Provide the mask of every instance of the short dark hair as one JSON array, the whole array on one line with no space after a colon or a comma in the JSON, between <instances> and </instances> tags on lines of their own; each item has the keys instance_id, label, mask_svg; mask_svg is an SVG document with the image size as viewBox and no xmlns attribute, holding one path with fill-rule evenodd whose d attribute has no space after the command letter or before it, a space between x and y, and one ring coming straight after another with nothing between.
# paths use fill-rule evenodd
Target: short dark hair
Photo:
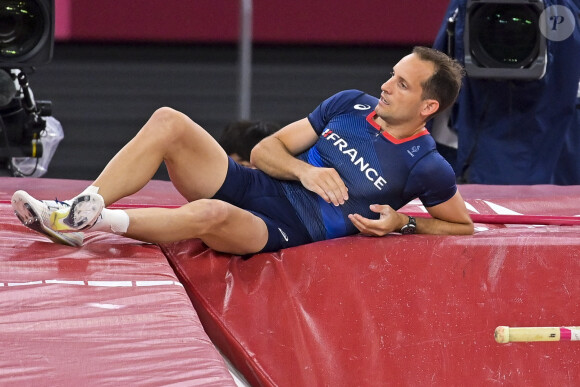
<instances>
[{"instance_id":1,"label":"short dark hair","mask_svg":"<svg viewBox=\"0 0 580 387\"><path fill-rule=\"evenodd\" d=\"M241 120L230 122L223 130L218 141L228 155L237 154L243 161L249 161L252 148L260 141L264 138L272 134L281 128L280 124L266 121L253 121Z\"/></svg>"},{"instance_id":2,"label":"short dark hair","mask_svg":"<svg viewBox=\"0 0 580 387\"><path fill-rule=\"evenodd\" d=\"M439 103L439 108L437 112L432 115L433 116L443 111L452 105L455 101L461 88L463 75L465 75L465 71L459 62L451 58L442 52L432 48L418 46L413 48L413 53L418 56L421 60L432 62L435 68L432 76L422 84L423 92L422 99L436 99Z\"/></svg>"}]
</instances>

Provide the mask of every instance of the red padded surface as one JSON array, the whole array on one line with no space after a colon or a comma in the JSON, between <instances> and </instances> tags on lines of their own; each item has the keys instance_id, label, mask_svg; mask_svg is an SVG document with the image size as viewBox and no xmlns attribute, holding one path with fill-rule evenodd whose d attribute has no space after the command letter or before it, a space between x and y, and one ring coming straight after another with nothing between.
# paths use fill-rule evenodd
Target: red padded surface
<instances>
[{"instance_id":1,"label":"red padded surface","mask_svg":"<svg viewBox=\"0 0 580 387\"><path fill-rule=\"evenodd\" d=\"M58 245L22 226L15 217L8 202L14 190L23 188L40 197L65 199L77 193L86 186L87 182L61 180L0 178L0 344L2 351L0 358L0 385L31 386L120 385L172 385L235 386L234 382L221 357L205 333L186 293L160 249L156 246L104 233L91 233L82 249ZM178 196L169 192L167 183L156 182L125 202L148 203L180 200Z\"/></svg>"},{"instance_id":2,"label":"red padded surface","mask_svg":"<svg viewBox=\"0 0 580 387\"><path fill-rule=\"evenodd\" d=\"M477 225L479 232L472 236L389 236L382 238L355 236L284 250L278 253L257 255L247 260L213 252L197 241L186 241L162 246L185 286L209 335L254 385L296 386L301 385L462 385L473 382L489 385L573 386L580 380L580 343L567 342L497 344L492 336L496 326L580 326L580 226ZM465 186L460 189L468 202L480 213L514 211L526 214L579 215L580 187L535 186L531 187ZM416 204L406 209L417 210Z\"/></svg>"}]
</instances>

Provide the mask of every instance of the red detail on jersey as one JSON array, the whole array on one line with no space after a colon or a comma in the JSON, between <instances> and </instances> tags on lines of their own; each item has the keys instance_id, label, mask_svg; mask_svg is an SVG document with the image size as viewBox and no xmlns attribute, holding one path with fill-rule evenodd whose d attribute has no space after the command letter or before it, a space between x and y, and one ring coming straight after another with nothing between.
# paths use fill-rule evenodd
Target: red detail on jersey
<instances>
[{"instance_id":1,"label":"red detail on jersey","mask_svg":"<svg viewBox=\"0 0 580 387\"><path fill-rule=\"evenodd\" d=\"M402 139L398 139L389 134L386 130L381 132L382 136L391 142L395 144L401 144L415 139L424 135L430 134L425 127L421 131L410 137ZM373 119L376 113L373 111L366 118L369 123L377 130L381 131L382 129L377 122Z\"/></svg>"}]
</instances>

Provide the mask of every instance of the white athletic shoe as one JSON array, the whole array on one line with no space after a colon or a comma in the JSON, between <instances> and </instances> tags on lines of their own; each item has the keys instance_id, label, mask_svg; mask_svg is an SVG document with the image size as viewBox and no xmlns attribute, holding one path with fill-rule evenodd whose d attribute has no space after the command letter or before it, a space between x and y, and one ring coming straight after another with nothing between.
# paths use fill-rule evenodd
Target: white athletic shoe
<instances>
[{"instance_id":1,"label":"white athletic shoe","mask_svg":"<svg viewBox=\"0 0 580 387\"><path fill-rule=\"evenodd\" d=\"M54 231L67 232L81 231L92 227L98 219L104 207L104 201L101 195L93 193L88 193L77 196L73 199L69 206L64 206L50 214L50 226Z\"/></svg>"},{"instance_id":2,"label":"white athletic shoe","mask_svg":"<svg viewBox=\"0 0 580 387\"><path fill-rule=\"evenodd\" d=\"M27 227L46 236L55 243L77 247L82 246L84 237L83 233L79 232L65 234L54 230L50 226L50 215L57 210L70 207L69 203L56 200L41 201L34 198L24 191L20 190L14 193L11 202L14 211L19 220Z\"/></svg>"}]
</instances>

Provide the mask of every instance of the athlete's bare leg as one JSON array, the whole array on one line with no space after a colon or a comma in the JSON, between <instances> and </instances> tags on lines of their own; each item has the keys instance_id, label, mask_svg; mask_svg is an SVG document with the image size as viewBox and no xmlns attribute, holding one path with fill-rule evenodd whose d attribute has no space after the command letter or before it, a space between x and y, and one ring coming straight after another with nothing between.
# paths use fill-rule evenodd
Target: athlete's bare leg
<instances>
[{"instance_id":1,"label":"athlete's bare leg","mask_svg":"<svg viewBox=\"0 0 580 387\"><path fill-rule=\"evenodd\" d=\"M239 255L254 253L262 249L267 242L268 232L265 223L259 218L249 212L222 201L210 199L201 199L185 205L177 209L153 208L133 209L125 211L130 215L130 226L125 236L154 243L164 243L195 238L199 238L207 245L215 250Z\"/></svg>"},{"instance_id":2,"label":"athlete's bare leg","mask_svg":"<svg viewBox=\"0 0 580 387\"><path fill-rule=\"evenodd\" d=\"M156 111L140 131L109 163L93 184L108 205L143 188L150 180L162 162L166 164L171 179L175 187L190 203L177 209L150 208L127 210L130 220L129 227L125 235L135 239L156 243L171 242L198 237L215 250L237 254L246 254L258 251L265 245L268 235L266 225L262 220L251 213L224 202L216 200L204 200L213 196L221 186L227 173L228 159L225 152L209 133L183 114L169 108L163 108Z\"/></svg>"},{"instance_id":3,"label":"athlete's bare leg","mask_svg":"<svg viewBox=\"0 0 580 387\"><path fill-rule=\"evenodd\" d=\"M185 115L170 108L161 108L155 112L135 137L121 149L105 168L92 185L99 187L99 194L105 199L105 204L109 205L124 197L137 192L149 182L163 161L166 164L171 180L180 193L189 201L212 197L223 183L227 172L228 159L226 153L209 133Z\"/></svg>"}]
</instances>

